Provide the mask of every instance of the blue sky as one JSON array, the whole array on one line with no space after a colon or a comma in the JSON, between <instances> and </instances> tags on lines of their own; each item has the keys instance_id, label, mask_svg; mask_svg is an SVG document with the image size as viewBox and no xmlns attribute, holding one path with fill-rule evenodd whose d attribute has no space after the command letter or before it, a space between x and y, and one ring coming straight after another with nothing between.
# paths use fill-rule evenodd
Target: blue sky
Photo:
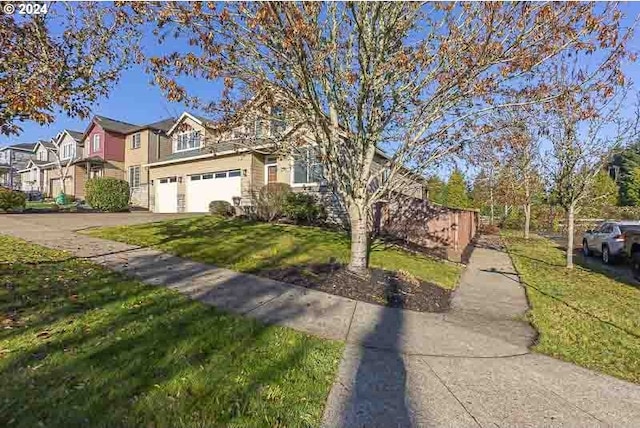
<instances>
[{"instance_id":1,"label":"blue sky","mask_svg":"<svg viewBox=\"0 0 640 428\"><path fill-rule=\"evenodd\" d=\"M162 94L159 88L150 84L151 77L146 74L141 66L136 65L124 72L119 83L113 89L109 97L102 98L94 105L93 113L102 115L136 124L143 124L174 116L178 116L185 110L185 106L167 101ZM35 141L39 139L48 139L56 135L60 130L65 129L84 131L89 121L68 117L64 114L58 114L55 122L48 126L42 126L29 122L22 123L23 133L18 136L0 136L0 146L21 142ZM215 99L221 87L213 82L203 80L189 79L187 87L191 92L201 96L206 99ZM179 50L181 42L170 40L164 47L158 47L153 44L148 44L147 53L152 52ZM640 90L640 63L629 65L626 70L627 74L636 84L636 88ZM640 4L630 3L624 3L622 7L628 17L632 19L640 13ZM636 36L630 48L640 51L640 31L636 31Z\"/></svg>"}]
</instances>

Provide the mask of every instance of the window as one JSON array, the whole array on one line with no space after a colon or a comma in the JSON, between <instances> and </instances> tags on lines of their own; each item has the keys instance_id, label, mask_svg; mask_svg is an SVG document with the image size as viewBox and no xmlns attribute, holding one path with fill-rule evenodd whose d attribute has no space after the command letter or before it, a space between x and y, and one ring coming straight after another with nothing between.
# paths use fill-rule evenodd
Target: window
<instances>
[{"instance_id":1,"label":"window","mask_svg":"<svg viewBox=\"0 0 640 428\"><path fill-rule=\"evenodd\" d=\"M136 188L140 186L140 166L131 166L133 167L129 167L129 183L131 188Z\"/></svg>"},{"instance_id":2,"label":"window","mask_svg":"<svg viewBox=\"0 0 640 428\"><path fill-rule=\"evenodd\" d=\"M74 143L67 143L62 146L62 155L61 159L67 159L74 158L76 155L76 147Z\"/></svg>"},{"instance_id":3,"label":"window","mask_svg":"<svg viewBox=\"0 0 640 428\"><path fill-rule=\"evenodd\" d=\"M100 151L100 143L101 145L100 139L100 135L98 134L94 134L92 138L93 138L92 143L92 150L93 152L97 152Z\"/></svg>"},{"instance_id":4,"label":"window","mask_svg":"<svg viewBox=\"0 0 640 428\"><path fill-rule=\"evenodd\" d=\"M255 121L255 136L256 138L260 138L265 136L264 122L262 118L258 117Z\"/></svg>"},{"instance_id":5,"label":"window","mask_svg":"<svg viewBox=\"0 0 640 428\"><path fill-rule=\"evenodd\" d=\"M131 142L131 149L137 149L141 147L141 134L139 133L135 133L137 134L133 134Z\"/></svg>"},{"instance_id":6,"label":"window","mask_svg":"<svg viewBox=\"0 0 640 428\"><path fill-rule=\"evenodd\" d=\"M175 140L175 147L174 152L185 151L189 150L198 149L201 144L200 131L187 131L176 135Z\"/></svg>"},{"instance_id":7,"label":"window","mask_svg":"<svg viewBox=\"0 0 640 428\"><path fill-rule=\"evenodd\" d=\"M323 176L323 171L322 166L318 161L313 147L309 147L300 150L300 153L294 156L293 179L293 184L302 184L317 183L321 181Z\"/></svg>"},{"instance_id":8,"label":"window","mask_svg":"<svg viewBox=\"0 0 640 428\"><path fill-rule=\"evenodd\" d=\"M213 179L213 174L203 174L202 179L205 180L209 179Z\"/></svg>"},{"instance_id":9,"label":"window","mask_svg":"<svg viewBox=\"0 0 640 428\"><path fill-rule=\"evenodd\" d=\"M241 171L239 170L228 171L228 177L240 177L241 175Z\"/></svg>"},{"instance_id":10,"label":"window","mask_svg":"<svg viewBox=\"0 0 640 428\"><path fill-rule=\"evenodd\" d=\"M271 109L271 114L272 118L271 123L271 132L272 136L279 136L283 134L286 128L286 125L284 111L281 107L276 106Z\"/></svg>"},{"instance_id":11,"label":"window","mask_svg":"<svg viewBox=\"0 0 640 428\"><path fill-rule=\"evenodd\" d=\"M217 172L219 173L215 173L215 178L226 178L227 176L227 172Z\"/></svg>"},{"instance_id":12,"label":"window","mask_svg":"<svg viewBox=\"0 0 640 428\"><path fill-rule=\"evenodd\" d=\"M43 161L47 161L48 159L48 153L46 149L42 150L41 149L38 153L38 160Z\"/></svg>"}]
</instances>

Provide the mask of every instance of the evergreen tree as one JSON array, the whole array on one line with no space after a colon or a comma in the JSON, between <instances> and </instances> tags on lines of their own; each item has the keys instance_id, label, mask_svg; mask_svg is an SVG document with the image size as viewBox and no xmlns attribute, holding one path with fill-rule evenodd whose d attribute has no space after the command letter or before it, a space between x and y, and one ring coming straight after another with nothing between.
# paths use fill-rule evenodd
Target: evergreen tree
<instances>
[{"instance_id":1,"label":"evergreen tree","mask_svg":"<svg viewBox=\"0 0 640 428\"><path fill-rule=\"evenodd\" d=\"M620 205L631 206L636 206L640 205L640 198L635 190L640 186L640 181L633 171L640 166L640 142L631 145L614 157L610 165L618 168L619 197Z\"/></svg>"},{"instance_id":2,"label":"evergreen tree","mask_svg":"<svg viewBox=\"0 0 640 428\"><path fill-rule=\"evenodd\" d=\"M427 182L428 193L428 197L429 201L439 204L443 204L444 202L443 194L445 185L444 183L438 176L434 175L429 178Z\"/></svg>"},{"instance_id":3,"label":"evergreen tree","mask_svg":"<svg viewBox=\"0 0 640 428\"><path fill-rule=\"evenodd\" d=\"M451 174L444 189L444 205L451 207L462 208L468 208L471 206L467 187L464 176L460 170L455 169Z\"/></svg>"}]
</instances>

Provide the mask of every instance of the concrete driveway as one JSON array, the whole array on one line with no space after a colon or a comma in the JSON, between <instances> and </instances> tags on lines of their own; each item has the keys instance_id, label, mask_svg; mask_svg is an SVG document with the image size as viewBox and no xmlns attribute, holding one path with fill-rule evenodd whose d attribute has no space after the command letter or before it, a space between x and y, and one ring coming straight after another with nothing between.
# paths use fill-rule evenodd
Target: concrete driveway
<instances>
[{"instance_id":1,"label":"concrete driveway","mask_svg":"<svg viewBox=\"0 0 640 428\"><path fill-rule=\"evenodd\" d=\"M44 213L22 214L6 214L0 215L0 225L4 220L8 223L11 220L16 220L25 225L32 225L35 232L38 228L47 229L56 229L62 231L76 231L89 228L139 224L182 218L190 217L203 214L182 213L178 214L165 214L146 212L128 212L124 213Z\"/></svg>"}]
</instances>

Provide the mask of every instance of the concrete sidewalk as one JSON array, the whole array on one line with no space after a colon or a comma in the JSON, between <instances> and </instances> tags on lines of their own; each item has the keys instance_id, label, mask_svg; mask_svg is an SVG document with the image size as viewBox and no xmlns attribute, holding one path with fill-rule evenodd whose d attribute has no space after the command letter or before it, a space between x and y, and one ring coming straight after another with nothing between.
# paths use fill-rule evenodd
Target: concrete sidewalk
<instances>
[{"instance_id":1,"label":"concrete sidewalk","mask_svg":"<svg viewBox=\"0 0 640 428\"><path fill-rule=\"evenodd\" d=\"M187 260L147 248L141 248L76 234L66 218L57 226L55 217L0 215L0 232L54 248L64 249L73 254L136 277L149 284L169 287L191 297L223 309L324 337L346 341L347 345L336 381L329 397L325 413L325 426L332 426L502 426L640 426L640 386L622 381L527 351L536 334L522 317L527 308L525 296L507 254L491 249L476 249L453 300L452 309L448 314L429 314L382 307ZM82 220L82 228L105 224L98 214ZM109 224L132 222L125 213L109 217Z\"/></svg>"}]
</instances>

